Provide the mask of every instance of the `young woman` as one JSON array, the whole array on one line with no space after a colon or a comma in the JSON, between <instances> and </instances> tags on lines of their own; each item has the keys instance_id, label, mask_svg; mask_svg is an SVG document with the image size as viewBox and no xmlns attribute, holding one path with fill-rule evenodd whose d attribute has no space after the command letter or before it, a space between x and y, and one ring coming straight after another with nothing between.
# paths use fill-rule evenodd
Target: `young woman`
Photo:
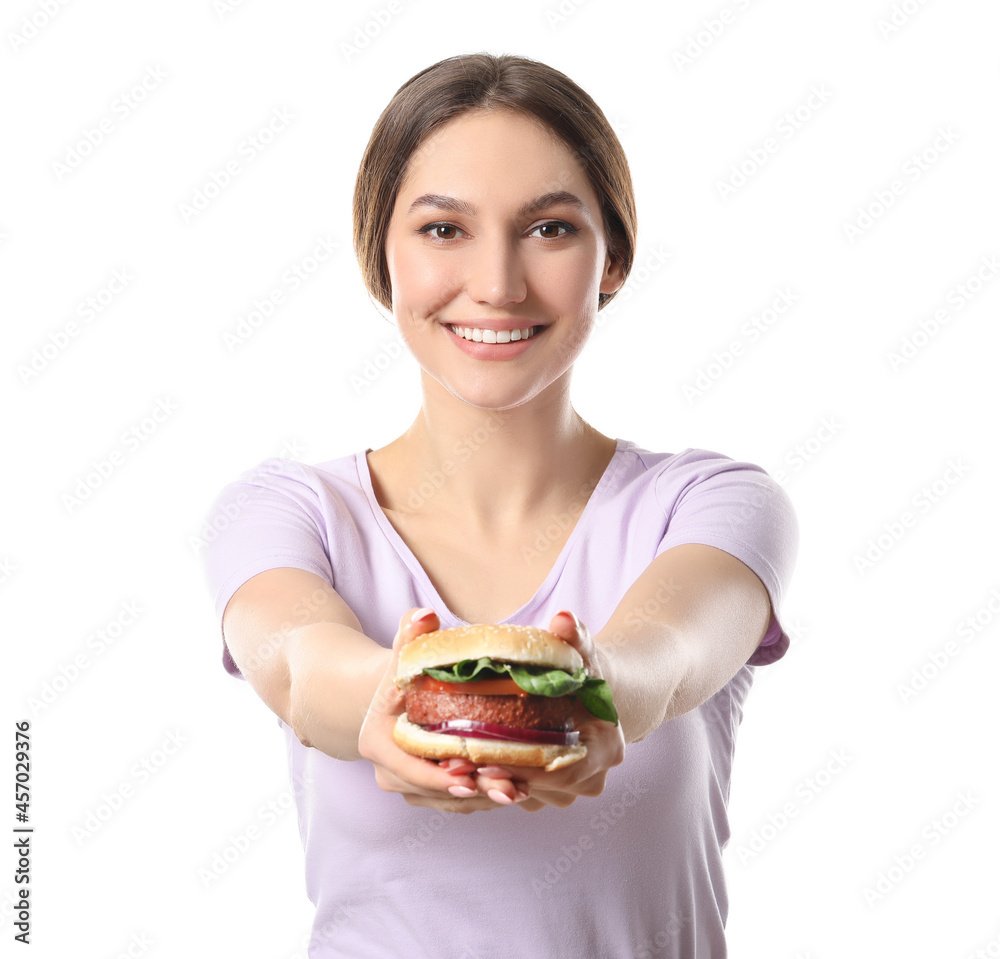
<instances>
[{"instance_id":1,"label":"young woman","mask_svg":"<svg viewBox=\"0 0 1000 959\"><path fill-rule=\"evenodd\" d=\"M214 508L227 515L227 528L206 552L208 577L222 624L225 668L246 679L276 715L286 736L315 918L309 957L547 958L724 957L727 895L721 866L734 739L755 667L779 659L789 644L776 616L798 549L795 515L781 487L758 466L698 448L659 454L602 434L576 414L570 399L570 376L602 306L622 288L633 258L636 226L631 179L623 150L597 104L562 73L529 59L479 54L445 59L418 74L398 90L374 128L359 171L354 204L356 250L369 291L391 314L421 369L422 403L409 429L390 444L312 466L271 459L222 491ZM591 673L609 681L621 724L577 714L586 759L557 771L422 760L400 751L390 733L402 706L392 684L399 648L423 632L469 623L513 623L546 627L577 647Z\"/></svg>"}]
</instances>

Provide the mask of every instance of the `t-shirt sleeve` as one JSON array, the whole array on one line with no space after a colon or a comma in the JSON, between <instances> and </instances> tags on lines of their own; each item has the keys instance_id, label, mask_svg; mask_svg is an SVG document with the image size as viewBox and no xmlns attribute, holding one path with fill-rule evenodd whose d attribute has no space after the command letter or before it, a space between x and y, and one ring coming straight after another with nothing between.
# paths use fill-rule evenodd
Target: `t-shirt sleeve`
<instances>
[{"instance_id":1,"label":"t-shirt sleeve","mask_svg":"<svg viewBox=\"0 0 1000 959\"><path fill-rule=\"evenodd\" d=\"M743 562L760 578L770 597L772 613L767 633L748 661L749 665L766 665L782 657L789 647L789 637L780 624L781 602L798 557L799 527L792 502L783 487L761 467L705 450L686 450L673 458L657 478L655 487L657 499L665 514L666 528L655 555L677 545L695 543L709 545L724 550Z\"/></svg>"},{"instance_id":2,"label":"t-shirt sleeve","mask_svg":"<svg viewBox=\"0 0 1000 959\"><path fill-rule=\"evenodd\" d=\"M205 580L212 596L220 632L225 609L235 591L256 574L275 568L290 567L315 573L333 586L333 576L315 482L299 463L271 458L222 489L208 512L199 542ZM222 662L226 670L236 678L244 678L232 658L223 636Z\"/></svg>"}]
</instances>

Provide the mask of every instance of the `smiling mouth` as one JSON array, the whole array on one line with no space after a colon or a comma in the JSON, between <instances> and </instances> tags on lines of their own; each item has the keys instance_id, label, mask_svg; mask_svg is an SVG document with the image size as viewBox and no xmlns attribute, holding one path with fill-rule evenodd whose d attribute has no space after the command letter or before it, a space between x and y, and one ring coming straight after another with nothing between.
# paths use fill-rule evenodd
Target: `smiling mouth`
<instances>
[{"instance_id":1,"label":"smiling mouth","mask_svg":"<svg viewBox=\"0 0 1000 959\"><path fill-rule=\"evenodd\" d=\"M469 327L461 327L447 323L447 328L456 335L470 342L480 342L490 344L501 344L520 341L531 338L544 330L545 326L533 326L520 329L496 331L489 329L484 329Z\"/></svg>"}]
</instances>

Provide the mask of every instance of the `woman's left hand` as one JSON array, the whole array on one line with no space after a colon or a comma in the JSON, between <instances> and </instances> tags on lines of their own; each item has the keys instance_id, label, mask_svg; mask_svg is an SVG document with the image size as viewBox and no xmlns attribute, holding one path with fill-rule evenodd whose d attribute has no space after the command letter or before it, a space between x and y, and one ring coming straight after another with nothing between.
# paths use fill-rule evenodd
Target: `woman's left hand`
<instances>
[{"instance_id":1,"label":"woman's left hand","mask_svg":"<svg viewBox=\"0 0 1000 959\"><path fill-rule=\"evenodd\" d=\"M513 801L517 786L531 798L518 802L519 807L528 811L537 811L547 805L565 807L571 804L580 796L598 796L603 791L608 769L623 762L625 743L621 726L597 718L576 701L573 727L580 732L580 742L587 746L587 755L580 761L548 773L542 768L511 765L480 767L475 778L477 787L484 795L494 789ZM549 630L577 649L590 676L604 679L599 655L588 629L571 612L561 611L550 620Z\"/></svg>"}]
</instances>

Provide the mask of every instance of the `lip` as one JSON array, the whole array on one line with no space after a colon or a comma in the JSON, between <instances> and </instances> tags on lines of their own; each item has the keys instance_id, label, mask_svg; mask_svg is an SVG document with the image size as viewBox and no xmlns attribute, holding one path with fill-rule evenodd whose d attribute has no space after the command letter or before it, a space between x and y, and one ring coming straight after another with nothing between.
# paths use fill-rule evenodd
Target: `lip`
<instances>
[{"instance_id":1,"label":"lip","mask_svg":"<svg viewBox=\"0 0 1000 959\"><path fill-rule=\"evenodd\" d=\"M532 347L535 341L545 333L547 326L516 321L502 321L498 323L485 324L468 322L455 323L456 326L474 326L485 329L502 330L523 329L527 326L542 327L528 339L506 344L492 344L469 341L451 331L450 324L442 324L446 334L463 352L472 357L485 360L506 360L516 358Z\"/></svg>"}]
</instances>

